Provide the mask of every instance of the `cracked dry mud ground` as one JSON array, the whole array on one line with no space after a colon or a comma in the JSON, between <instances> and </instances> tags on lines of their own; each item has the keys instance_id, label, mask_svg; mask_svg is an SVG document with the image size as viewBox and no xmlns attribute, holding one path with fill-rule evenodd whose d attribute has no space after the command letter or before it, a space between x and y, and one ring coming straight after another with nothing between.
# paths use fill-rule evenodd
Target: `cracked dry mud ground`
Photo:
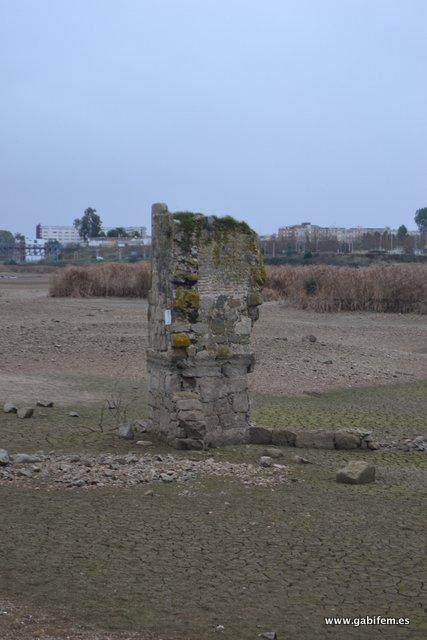
<instances>
[{"instance_id":1,"label":"cracked dry mud ground","mask_svg":"<svg viewBox=\"0 0 427 640\"><path fill-rule=\"evenodd\" d=\"M276 629L279 640L424 638L423 614L425 479L425 454L389 451L353 452L284 449L280 463L289 467L282 485L273 487L247 486L232 479L200 477L187 483L153 484L154 495L146 496L147 485L126 488L50 489L30 480L0 485L0 640L161 640L256 639L261 632ZM34 401L40 393L51 394L57 405L51 410L37 409L33 420L17 422L16 417L0 414L0 444L14 452L47 449L93 453L135 451L136 446L86 428L97 424L99 408L115 377L120 377L132 403L133 418L145 416L144 347L144 303L128 300L47 300L44 281L23 279L13 285L0 285L1 331L0 400L25 398ZM360 425L369 421L384 433L413 434L425 427L425 386L420 381L425 373L425 319L417 317L338 314L323 316L284 309L278 302L266 306L255 341L260 365L252 377L257 419L269 424L292 419L302 426ZM345 486L334 483L335 469L357 455L378 465L378 481L371 486ZM410 627L324 627L324 615L380 615L411 618ZM216 460L256 462L263 447L233 447L213 452ZM320 398L297 396L303 389L324 389L344 387ZM321 351L337 348L332 365L316 366ZM314 332L325 345L302 345L301 336ZM292 460L296 452L311 460L311 465L296 465ZM345 387L390 383L394 385L356 390ZM79 409L81 419L69 418L68 410Z\"/></svg>"}]
</instances>

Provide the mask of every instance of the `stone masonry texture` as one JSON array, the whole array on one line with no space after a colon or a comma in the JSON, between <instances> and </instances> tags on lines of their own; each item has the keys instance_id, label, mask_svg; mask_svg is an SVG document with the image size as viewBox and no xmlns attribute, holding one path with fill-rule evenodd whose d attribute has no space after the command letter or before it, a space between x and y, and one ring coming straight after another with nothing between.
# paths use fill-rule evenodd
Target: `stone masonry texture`
<instances>
[{"instance_id":1,"label":"stone masonry texture","mask_svg":"<svg viewBox=\"0 0 427 640\"><path fill-rule=\"evenodd\" d=\"M153 432L173 446L182 449L200 449L230 443L247 442L250 411L247 377L255 362L250 343L251 326L258 318L265 271L256 233L247 224L228 217L220 218L185 212L171 214L165 204L159 203L152 206L152 286L149 298L149 347L147 353L150 416Z\"/></svg>"}]
</instances>

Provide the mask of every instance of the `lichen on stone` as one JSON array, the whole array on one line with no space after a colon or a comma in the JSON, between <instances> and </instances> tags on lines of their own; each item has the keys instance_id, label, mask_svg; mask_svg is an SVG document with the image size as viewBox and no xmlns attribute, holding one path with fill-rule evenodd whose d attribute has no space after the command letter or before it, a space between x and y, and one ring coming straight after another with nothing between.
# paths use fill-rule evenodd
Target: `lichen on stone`
<instances>
[{"instance_id":1,"label":"lichen on stone","mask_svg":"<svg viewBox=\"0 0 427 640\"><path fill-rule=\"evenodd\" d=\"M171 343L174 348L186 348L190 346L191 342L190 338L189 338L188 334L184 333L176 333L171 335Z\"/></svg>"}]
</instances>

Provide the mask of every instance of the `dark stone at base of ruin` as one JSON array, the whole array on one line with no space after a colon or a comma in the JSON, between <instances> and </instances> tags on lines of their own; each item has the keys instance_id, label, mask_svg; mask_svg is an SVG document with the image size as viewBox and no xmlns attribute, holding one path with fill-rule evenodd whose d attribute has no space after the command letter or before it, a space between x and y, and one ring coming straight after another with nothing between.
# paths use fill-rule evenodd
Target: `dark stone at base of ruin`
<instances>
[{"instance_id":1,"label":"dark stone at base of ruin","mask_svg":"<svg viewBox=\"0 0 427 640\"><path fill-rule=\"evenodd\" d=\"M272 434L273 430L265 427L251 426L249 428L249 442L252 444L272 444Z\"/></svg>"},{"instance_id":2,"label":"dark stone at base of ruin","mask_svg":"<svg viewBox=\"0 0 427 640\"><path fill-rule=\"evenodd\" d=\"M295 446L296 440L296 431L292 431L288 429L278 429L272 431L272 444L279 446L291 446L291 447Z\"/></svg>"},{"instance_id":3,"label":"dark stone at base of ruin","mask_svg":"<svg viewBox=\"0 0 427 640\"><path fill-rule=\"evenodd\" d=\"M248 431L249 443L254 444L271 444L279 446L306 448L336 449L349 450L360 448L369 448L369 440L372 436L367 432L341 429L336 431L324 430L301 430L286 428L280 428L256 426L251 426Z\"/></svg>"},{"instance_id":4,"label":"dark stone at base of ruin","mask_svg":"<svg viewBox=\"0 0 427 640\"><path fill-rule=\"evenodd\" d=\"M334 433L333 431L317 431L299 431L296 436L295 446L299 448L312 448L333 449L335 448Z\"/></svg>"}]
</instances>

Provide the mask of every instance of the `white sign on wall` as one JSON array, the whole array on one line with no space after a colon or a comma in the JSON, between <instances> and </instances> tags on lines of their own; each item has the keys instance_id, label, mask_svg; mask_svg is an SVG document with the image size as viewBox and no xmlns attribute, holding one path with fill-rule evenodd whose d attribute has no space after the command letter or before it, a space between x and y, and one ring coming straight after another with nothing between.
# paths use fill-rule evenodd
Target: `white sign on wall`
<instances>
[{"instance_id":1,"label":"white sign on wall","mask_svg":"<svg viewBox=\"0 0 427 640\"><path fill-rule=\"evenodd\" d=\"M166 309L164 312L164 319L165 325L170 325L172 322L171 315L171 311L170 309Z\"/></svg>"}]
</instances>

